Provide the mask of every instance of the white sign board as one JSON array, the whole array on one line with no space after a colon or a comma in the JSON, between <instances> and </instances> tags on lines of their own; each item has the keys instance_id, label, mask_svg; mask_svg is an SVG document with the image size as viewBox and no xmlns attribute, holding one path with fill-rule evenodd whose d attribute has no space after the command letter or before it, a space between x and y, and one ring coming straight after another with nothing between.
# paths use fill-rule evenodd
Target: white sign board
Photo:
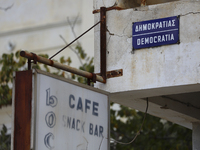
<instances>
[{"instance_id":1,"label":"white sign board","mask_svg":"<svg viewBox=\"0 0 200 150\"><path fill-rule=\"evenodd\" d=\"M35 99L36 106L35 123L35 137L34 148L38 150L97 150L101 149L105 150L109 149L109 104L108 95L102 92L97 92L97 90L90 90L94 88L76 83L74 84L70 81L66 80L62 80L46 75L38 73L35 79L37 84L35 90L36 94Z\"/></svg>"}]
</instances>

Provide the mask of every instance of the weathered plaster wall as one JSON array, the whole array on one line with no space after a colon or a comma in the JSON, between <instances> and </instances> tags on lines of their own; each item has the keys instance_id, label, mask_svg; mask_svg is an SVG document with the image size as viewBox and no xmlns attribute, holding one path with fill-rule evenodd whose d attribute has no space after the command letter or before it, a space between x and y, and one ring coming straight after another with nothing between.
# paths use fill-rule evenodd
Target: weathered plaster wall
<instances>
[{"instance_id":1,"label":"weathered plaster wall","mask_svg":"<svg viewBox=\"0 0 200 150\"><path fill-rule=\"evenodd\" d=\"M112 93L125 91L156 88L163 87L178 86L192 84L199 84L200 80L199 76L200 72L200 52L198 47L200 46L200 2L180 2L175 2L149 6L140 8L136 10L130 9L119 11L115 10L107 12L107 30L108 28L107 37L107 70L123 69L124 73L122 77L110 79L108 79L107 84L98 83L96 86ZM136 50L132 54L132 22L148 20L173 16L177 16L180 15L180 44L171 45L159 47ZM99 46L99 27L96 27L95 32L95 72L99 72ZM95 17L96 23L99 19L99 13Z\"/></svg>"},{"instance_id":2,"label":"weathered plaster wall","mask_svg":"<svg viewBox=\"0 0 200 150\"><path fill-rule=\"evenodd\" d=\"M123 69L123 76L121 77L107 79L107 84L97 83L95 85L96 87L106 91L111 92L110 97L111 101L143 111L145 110L146 104L141 98L149 97L150 105L148 113L168 120L189 128L192 129L192 122L198 122L199 120L198 114L200 113L198 98L200 87L200 53L199 49L200 45L200 1L190 1L182 0L161 4L118 11L118 10L107 11L107 71L119 69ZM177 16L180 15L180 44L169 45L151 48L148 48L132 51L132 22L144 21L174 16ZM100 73L100 26L95 27L95 72ZM98 9L102 6L112 6L115 1L101 0L94 0L94 8ZM100 15L95 13L95 22L99 21ZM183 93L191 93L189 98L185 99ZM164 105L167 109L161 109ZM192 92L198 92L193 94ZM177 94L175 96L171 94ZM195 97L196 99L190 98Z\"/></svg>"}]
</instances>

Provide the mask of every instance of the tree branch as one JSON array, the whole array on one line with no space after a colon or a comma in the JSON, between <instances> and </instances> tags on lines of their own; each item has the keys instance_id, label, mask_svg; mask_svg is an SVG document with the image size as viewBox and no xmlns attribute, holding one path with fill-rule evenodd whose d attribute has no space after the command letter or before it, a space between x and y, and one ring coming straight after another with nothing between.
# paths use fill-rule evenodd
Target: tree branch
<instances>
[{"instance_id":1,"label":"tree branch","mask_svg":"<svg viewBox=\"0 0 200 150\"><path fill-rule=\"evenodd\" d=\"M2 10L6 11L10 9L14 6L14 3L9 6L4 8L2 7L0 7L0 10Z\"/></svg>"},{"instance_id":2,"label":"tree branch","mask_svg":"<svg viewBox=\"0 0 200 150\"><path fill-rule=\"evenodd\" d=\"M77 56L82 66L83 66L83 63L78 53L77 51L76 53L76 49L75 51L70 45L69 47ZM61 39L65 42L66 45L68 45L67 41L64 39L62 35L59 35Z\"/></svg>"},{"instance_id":3,"label":"tree branch","mask_svg":"<svg viewBox=\"0 0 200 150\"><path fill-rule=\"evenodd\" d=\"M73 25L71 22L68 16L67 19L67 20L71 28L73 34L76 39L77 37L77 36L74 30L74 28L79 17L79 14L78 14L75 19L73 23ZM77 39L77 44L80 46L81 45L79 41Z\"/></svg>"}]
</instances>

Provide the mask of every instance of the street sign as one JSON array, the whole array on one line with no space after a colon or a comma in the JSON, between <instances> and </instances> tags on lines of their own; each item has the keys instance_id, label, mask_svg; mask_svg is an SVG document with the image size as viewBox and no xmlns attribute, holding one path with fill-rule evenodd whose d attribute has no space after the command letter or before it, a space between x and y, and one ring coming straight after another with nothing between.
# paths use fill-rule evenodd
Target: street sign
<instances>
[{"instance_id":1,"label":"street sign","mask_svg":"<svg viewBox=\"0 0 200 150\"><path fill-rule=\"evenodd\" d=\"M147 21L137 22L133 23L132 28L132 43L133 49L139 49L143 48L154 47L163 45L174 44L179 43L179 17L175 16L166 18L151 20Z\"/></svg>"},{"instance_id":2,"label":"street sign","mask_svg":"<svg viewBox=\"0 0 200 150\"><path fill-rule=\"evenodd\" d=\"M69 82L69 80L61 80L47 75L41 74L37 74L36 81L37 85L35 89L37 93L36 100L36 111L35 142L35 146L36 150L46 150L50 149L61 150L65 149L74 150L86 150L105 149L105 150L109 148L109 106L108 95L102 92L88 86L84 86L81 84L74 82Z\"/></svg>"}]
</instances>

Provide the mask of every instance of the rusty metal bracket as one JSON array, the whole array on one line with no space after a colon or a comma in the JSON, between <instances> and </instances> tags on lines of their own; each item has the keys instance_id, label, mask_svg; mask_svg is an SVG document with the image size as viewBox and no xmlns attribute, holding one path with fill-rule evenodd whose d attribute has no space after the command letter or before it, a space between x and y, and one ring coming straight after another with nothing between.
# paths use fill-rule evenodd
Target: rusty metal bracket
<instances>
[{"instance_id":1,"label":"rusty metal bracket","mask_svg":"<svg viewBox=\"0 0 200 150\"><path fill-rule=\"evenodd\" d=\"M141 6L146 6L146 0L141 0Z\"/></svg>"},{"instance_id":2,"label":"rusty metal bracket","mask_svg":"<svg viewBox=\"0 0 200 150\"><path fill-rule=\"evenodd\" d=\"M31 70L31 59L28 59L28 70Z\"/></svg>"},{"instance_id":3,"label":"rusty metal bracket","mask_svg":"<svg viewBox=\"0 0 200 150\"><path fill-rule=\"evenodd\" d=\"M88 77L87 80L87 85L91 86L89 85L91 85L91 81Z\"/></svg>"},{"instance_id":4,"label":"rusty metal bracket","mask_svg":"<svg viewBox=\"0 0 200 150\"><path fill-rule=\"evenodd\" d=\"M123 76L123 69L119 69L117 70L107 71L106 73L106 77L107 79L110 78L118 77ZM98 75L100 75L100 73L95 74Z\"/></svg>"},{"instance_id":5,"label":"rusty metal bracket","mask_svg":"<svg viewBox=\"0 0 200 150\"><path fill-rule=\"evenodd\" d=\"M94 73L92 73L92 82L96 83L96 74Z\"/></svg>"},{"instance_id":6,"label":"rusty metal bracket","mask_svg":"<svg viewBox=\"0 0 200 150\"><path fill-rule=\"evenodd\" d=\"M91 73L86 71L77 69L60 63L51 60L37 55L32 55L34 54L25 51L21 51L20 54L20 56L24 57L28 59L33 60L35 59L36 62L43 63L43 64L51 66L62 70L66 71L82 76L86 78L90 78L88 79L93 80L93 78L96 78L96 82L97 81L104 83L105 83L105 81L102 76L96 75L96 77Z\"/></svg>"},{"instance_id":7,"label":"rusty metal bracket","mask_svg":"<svg viewBox=\"0 0 200 150\"><path fill-rule=\"evenodd\" d=\"M101 19L100 28L100 66L101 64L100 69L100 77L101 75L106 82L106 30L107 32L106 23L106 7L101 7L100 10L100 21Z\"/></svg>"},{"instance_id":8,"label":"rusty metal bracket","mask_svg":"<svg viewBox=\"0 0 200 150\"><path fill-rule=\"evenodd\" d=\"M84 77L88 78L88 83L89 85L92 80L95 84L97 80L98 81L102 83L106 83L106 79L108 78L120 76L123 76L122 69L108 72L106 72L106 46L106 34L107 30L106 23L106 7L101 7L100 12L100 21L93 26L87 31L80 36L80 37L87 32L100 23L100 66L100 75L99 75L92 73L86 72L88 71L79 70L75 68L58 63L51 60L53 57L70 45L68 45L66 46L54 55L48 59L41 57L33 53L25 52L26 51L21 51L20 54L22 57L28 58L28 68L30 71L31 67L31 61L32 59L35 64L38 62L60 69L83 76ZM72 43L78 39L75 39Z\"/></svg>"},{"instance_id":9,"label":"rusty metal bracket","mask_svg":"<svg viewBox=\"0 0 200 150\"><path fill-rule=\"evenodd\" d=\"M31 70L31 63L37 64L37 55L35 53L31 53L33 56L33 61L30 60L32 59L28 59L28 70Z\"/></svg>"},{"instance_id":10,"label":"rusty metal bracket","mask_svg":"<svg viewBox=\"0 0 200 150\"><path fill-rule=\"evenodd\" d=\"M36 64L37 64L37 55L35 53L31 53L33 54L33 63Z\"/></svg>"},{"instance_id":11,"label":"rusty metal bracket","mask_svg":"<svg viewBox=\"0 0 200 150\"><path fill-rule=\"evenodd\" d=\"M95 73L91 73L92 75L92 79L88 78L87 79L87 83L90 87L91 84L91 80L93 83L96 83L97 79L97 75Z\"/></svg>"},{"instance_id":12,"label":"rusty metal bracket","mask_svg":"<svg viewBox=\"0 0 200 150\"><path fill-rule=\"evenodd\" d=\"M111 78L123 76L123 69L118 69L120 70L114 70L106 72L106 76L107 78Z\"/></svg>"}]
</instances>

